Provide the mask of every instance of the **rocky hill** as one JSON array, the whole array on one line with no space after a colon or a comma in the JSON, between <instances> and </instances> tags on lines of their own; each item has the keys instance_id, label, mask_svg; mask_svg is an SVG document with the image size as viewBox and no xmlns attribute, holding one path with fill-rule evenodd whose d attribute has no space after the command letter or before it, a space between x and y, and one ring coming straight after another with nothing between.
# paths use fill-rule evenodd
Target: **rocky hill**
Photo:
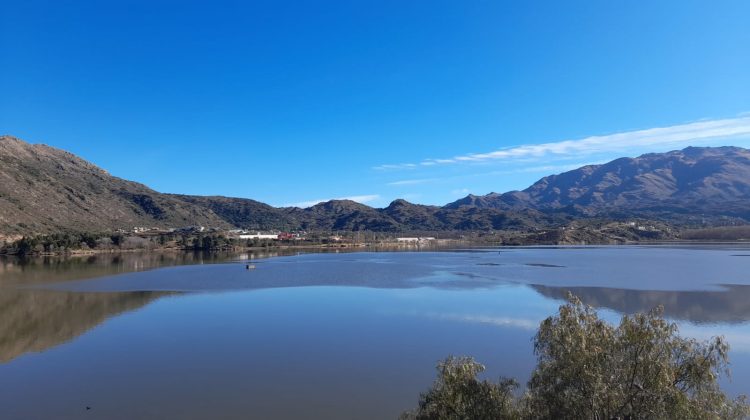
<instances>
[{"instance_id":1,"label":"rocky hill","mask_svg":"<svg viewBox=\"0 0 750 420\"><path fill-rule=\"evenodd\" d=\"M175 198L198 207L203 211L211 212L223 221L233 226L253 230L279 229L284 230L297 229L300 223L286 214L282 209L275 208L267 204L249 199L218 196L171 195Z\"/></svg>"},{"instance_id":2,"label":"rocky hill","mask_svg":"<svg viewBox=\"0 0 750 420\"><path fill-rule=\"evenodd\" d=\"M579 216L621 217L641 217L668 220L685 220L691 218L719 218L724 217L750 220L750 150L734 147L705 148L689 147L683 150L659 154L648 154L635 158L621 158L602 165L591 165L560 174L545 177L523 191L516 191L503 194L493 193L483 196L468 196L445 207L454 209L466 206L507 210L534 209L545 212L560 211Z\"/></svg>"},{"instance_id":3,"label":"rocky hill","mask_svg":"<svg viewBox=\"0 0 750 420\"><path fill-rule=\"evenodd\" d=\"M398 223L377 209L349 200L333 200L317 204L306 209L292 208L285 209L285 214L298 222L300 228L307 230L340 231L357 231L361 230L382 231L398 231L401 227Z\"/></svg>"},{"instance_id":4,"label":"rocky hill","mask_svg":"<svg viewBox=\"0 0 750 420\"><path fill-rule=\"evenodd\" d=\"M170 228L197 225L226 229L281 230L346 231L366 230L382 232L524 230L562 226L576 219L602 218L617 219L636 217L682 223L694 223L699 219L750 221L750 151L736 147L692 148L661 154L649 154L636 158L622 158L603 165L587 166L561 174L545 177L525 190L476 196L471 195L442 207L421 205L398 199L385 208L377 209L353 201L333 200L307 208L277 208L249 199L213 196L207 197L159 193L141 184L115 177L94 165L67 152L44 145L30 144L10 136L0 136L0 235L43 233L66 231L110 231L138 226Z\"/></svg>"},{"instance_id":5,"label":"rocky hill","mask_svg":"<svg viewBox=\"0 0 750 420\"><path fill-rule=\"evenodd\" d=\"M182 226L195 224L228 227L232 225L211 211L191 204L174 196L159 193L141 184L121 179L70 153L44 145L30 144L9 136L2 136L0 140L0 233L34 233L70 230L86 231L131 228L135 226Z\"/></svg>"},{"instance_id":6,"label":"rocky hill","mask_svg":"<svg viewBox=\"0 0 750 420\"><path fill-rule=\"evenodd\" d=\"M443 230L450 224L440 217L441 208L436 206L430 206L414 204L402 199L394 200L388 207L381 210L382 214L389 217L401 226L411 230Z\"/></svg>"}]
</instances>

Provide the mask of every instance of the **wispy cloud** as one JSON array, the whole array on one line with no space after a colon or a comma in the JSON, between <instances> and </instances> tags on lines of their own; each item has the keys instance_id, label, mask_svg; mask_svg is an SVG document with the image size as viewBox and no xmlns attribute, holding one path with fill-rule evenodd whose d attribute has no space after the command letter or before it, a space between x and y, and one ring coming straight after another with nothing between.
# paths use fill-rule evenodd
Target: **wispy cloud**
<instances>
[{"instance_id":1,"label":"wispy cloud","mask_svg":"<svg viewBox=\"0 0 750 420\"><path fill-rule=\"evenodd\" d=\"M434 179L436 178L426 178L422 179L413 179L401 180L387 183L387 185L392 186L403 186L416 185L428 183L436 180Z\"/></svg>"},{"instance_id":2,"label":"wispy cloud","mask_svg":"<svg viewBox=\"0 0 750 420\"><path fill-rule=\"evenodd\" d=\"M427 182L437 182L461 180L467 180L485 177L494 177L502 175L509 175L531 173L538 173L547 175L569 171L590 165L598 165L608 162L607 160L599 161L582 162L560 165L545 165L524 167L520 167L512 169L502 170L496 170L484 172L463 174L462 175L448 176L440 178L432 178L424 181ZM449 191L453 195L464 195L470 193L470 188L461 188ZM396 181L396 183L388 183L388 185L407 185L416 184L420 182L409 182L413 180L407 180L403 181Z\"/></svg>"},{"instance_id":3,"label":"wispy cloud","mask_svg":"<svg viewBox=\"0 0 750 420\"><path fill-rule=\"evenodd\" d=\"M332 200L349 200L365 204L369 202L375 201L381 198L379 194L371 194L369 195L360 195L344 197L329 198L325 199L312 200L288 204L281 206L284 207L294 207L305 208L313 206L320 203L325 202Z\"/></svg>"},{"instance_id":4,"label":"wispy cloud","mask_svg":"<svg viewBox=\"0 0 750 420\"><path fill-rule=\"evenodd\" d=\"M590 162L585 162L561 165L548 165L525 167L509 170L494 171L473 175L476 176L485 176L489 175L493 176L498 175L507 175L525 173L545 173L549 174L569 171L572 170L591 165L599 165L609 162L606 160L602 161Z\"/></svg>"},{"instance_id":5,"label":"wispy cloud","mask_svg":"<svg viewBox=\"0 0 750 420\"><path fill-rule=\"evenodd\" d=\"M721 138L725 139L750 136L750 116L743 115L735 118L699 121L685 124L625 132L573 140L568 140L539 144L529 144L483 153L468 154L445 159L428 159L418 163L389 164L373 167L378 170L410 169L429 166L468 163L477 163L503 160L569 156L573 155L584 156L599 153L614 152L640 148L660 146L667 147L689 145L698 141Z\"/></svg>"}]
</instances>

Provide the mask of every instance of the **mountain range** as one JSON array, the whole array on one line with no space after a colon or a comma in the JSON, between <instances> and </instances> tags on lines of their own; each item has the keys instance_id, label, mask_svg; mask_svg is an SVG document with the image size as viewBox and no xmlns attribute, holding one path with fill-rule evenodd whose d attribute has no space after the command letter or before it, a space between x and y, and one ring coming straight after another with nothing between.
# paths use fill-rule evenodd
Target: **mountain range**
<instances>
[{"instance_id":1,"label":"mountain range","mask_svg":"<svg viewBox=\"0 0 750 420\"><path fill-rule=\"evenodd\" d=\"M381 209L346 200L333 200L302 209L294 207L278 208L250 199L215 196L197 196L160 193L142 184L115 177L98 167L68 152L45 145L28 143L11 136L0 136L0 234L10 235L67 231L106 231L141 226L171 228L198 225L223 229L240 228L253 230L368 231L392 232L453 230L458 231L514 230L561 226L578 219L613 219L643 218L686 225L726 220L743 223L750 220L750 150L734 147L701 148L691 147L678 151L618 159L602 165L591 165L560 174L544 177L525 190L466 197L444 206L421 205L398 199Z\"/></svg>"},{"instance_id":2,"label":"mountain range","mask_svg":"<svg viewBox=\"0 0 750 420\"><path fill-rule=\"evenodd\" d=\"M665 153L653 153L634 158L621 158L602 165L591 165L560 174L544 177L525 190L501 194L493 193L483 196L470 195L446 206L453 209L465 206L511 210L533 208L542 211L564 211L570 214L588 216L623 217L673 218L677 215L700 215L736 217L746 219L750 218L750 150L734 147L701 148L689 147L682 150Z\"/></svg>"}]
</instances>

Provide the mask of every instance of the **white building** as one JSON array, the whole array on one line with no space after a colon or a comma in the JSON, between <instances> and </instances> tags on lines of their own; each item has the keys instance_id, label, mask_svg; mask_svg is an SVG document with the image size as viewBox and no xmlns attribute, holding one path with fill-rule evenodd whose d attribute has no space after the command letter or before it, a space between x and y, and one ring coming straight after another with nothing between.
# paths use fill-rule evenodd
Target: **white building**
<instances>
[{"instance_id":1,"label":"white building","mask_svg":"<svg viewBox=\"0 0 750 420\"><path fill-rule=\"evenodd\" d=\"M262 234L259 232L255 233L257 234L241 234L237 237L240 239L268 239L277 240L278 238L278 234Z\"/></svg>"},{"instance_id":2,"label":"white building","mask_svg":"<svg viewBox=\"0 0 750 420\"><path fill-rule=\"evenodd\" d=\"M433 237L399 237L401 238L396 238L397 242L404 242L408 243L413 242L422 242L435 240L435 238Z\"/></svg>"}]
</instances>

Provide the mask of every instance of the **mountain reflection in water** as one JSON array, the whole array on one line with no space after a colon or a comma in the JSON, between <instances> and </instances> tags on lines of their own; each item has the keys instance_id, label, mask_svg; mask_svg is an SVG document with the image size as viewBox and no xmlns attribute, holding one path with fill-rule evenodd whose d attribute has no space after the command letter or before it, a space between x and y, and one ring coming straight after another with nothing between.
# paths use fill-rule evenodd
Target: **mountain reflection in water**
<instances>
[{"instance_id":1,"label":"mountain reflection in water","mask_svg":"<svg viewBox=\"0 0 750 420\"><path fill-rule=\"evenodd\" d=\"M677 320L683 320L695 323L738 323L750 321L750 285L727 285L725 291L660 291L636 290L596 287L555 287L540 285L530 285L533 289L546 297L557 299L564 299L569 292L580 298L582 302L597 308L607 308L621 313L632 314L638 312L646 312L660 305L663 307L665 316Z\"/></svg>"},{"instance_id":2,"label":"mountain reflection in water","mask_svg":"<svg viewBox=\"0 0 750 420\"><path fill-rule=\"evenodd\" d=\"M56 292L41 290L5 290L0 291L0 362L7 362L28 352L39 352L71 340L115 315L140 308L166 294L158 292L97 293Z\"/></svg>"},{"instance_id":3,"label":"mountain reflection in water","mask_svg":"<svg viewBox=\"0 0 750 420\"><path fill-rule=\"evenodd\" d=\"M228 261L239 257L234 253L198 252L134 252L130 253L108 253L85 255L51 256L26 257L0 256L0 287L26 285L88 279L131 272L144 271L157 268L180 265L218 263ZM270 257L281 255L277 253L260 252L252 255L256 258Z\"/></svg>"},{"instance_id":4,"label":"mountain reflection in water","mask_svg":"<svg viewBox=\"0 0 750 420\"><path fill-rule=\"evenodd\" d=\"M127 253L31 257L23 258L0 256L0 364L30 352L40 352L72 340L114 316L143 307L161 297L176 294L171 292L138 291L95 293L84 293L27 288L41 284L46 285L76 280L92 279L119 274L152 270L157 268L182 265L219 263L236 259L239 255L232 253L180 252L134 253ZM240 257L260 258L278 256L279 252L258 252Z\"/></svg>"}]
</instances>

